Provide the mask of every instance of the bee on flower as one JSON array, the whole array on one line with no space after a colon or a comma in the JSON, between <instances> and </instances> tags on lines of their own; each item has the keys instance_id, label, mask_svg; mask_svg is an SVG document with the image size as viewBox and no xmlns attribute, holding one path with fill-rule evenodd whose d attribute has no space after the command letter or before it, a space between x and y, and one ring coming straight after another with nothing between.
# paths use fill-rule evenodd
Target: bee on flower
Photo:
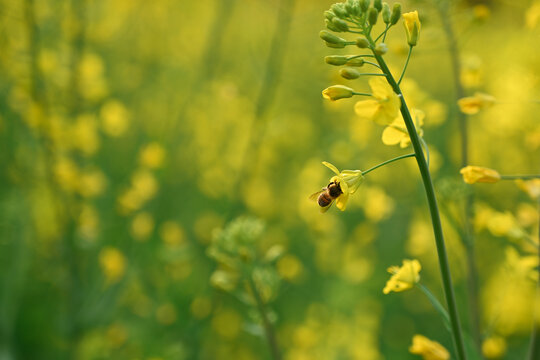
<instances>
[{"instance_id":1,"label":"bee on flower","mask_svg":"<svg viewBox=\"0 0 540 360\"><path fill-rule=\"evenodd\" d=\"M323 162L324 165L334 172L336 175L331 178L329 183L326 187L310 196L310 199L316 201L320 207L321 212L325 212L330 208L335 200L337 208L343 211L346 209L346 205L350 194L354 194L364 179L362 171L358 170L344 170L340 172L335 166L327 162Z\"/></svg>"}]
</instances>

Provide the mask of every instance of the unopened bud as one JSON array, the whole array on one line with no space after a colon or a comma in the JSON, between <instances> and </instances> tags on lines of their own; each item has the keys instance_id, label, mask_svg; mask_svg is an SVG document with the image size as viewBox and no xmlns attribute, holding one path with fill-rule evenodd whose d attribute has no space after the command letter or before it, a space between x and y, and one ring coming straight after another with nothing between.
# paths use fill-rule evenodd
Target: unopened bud
<instances>
[{"instance_id":1,"label":"unopened bud","mask_svg":"<svg viewBox=\"0 0 540 360\"><path fill-rule=\"evenodd\" d=\"M369 8L370 4L370 0L360 0L360 7L363 12L366 12Z\"/></svg>"},{"instance_id":2,"label":"unopened bud","mask_svg":"<svg viewBox=\"0 0 540 360\"><path fill-rule=\"evenodd\" d=\"M329 20L332 20L335 16L335 15L332 11L328 10L324 12L325 18Z\"/></svg>"},{"instance_id":3,"label":"unopened bud","mask_svg":"<svg viewBox=\"0 0 540 360\"><path fill-rule=\"evenodd\" d=\"M344 43L333 43L327 42L325 43L327 47L332 48L344 48L346 44Z\"/></svg>"},{"instance_id":4,"label":"unopened bud","mask_svg":"<svg viewBox=\"0 0 540 360\"><path fill-rule=\"evenodd\" d=\"M360 67L364 65L364 60L361 58L352 58L347 61L346 64L348 66Z\"/></svg>"},{"instance_id":5,"label":"unopened bud","mask_svg":"<svg viewBox=\"0 0 540 360\"><path fill-rule=\"evenodd\" d=\"M368 12L368 21L371 26L373 26L376 24L378 17L378 11L374 8L370 8Z\"/></svg>"},{"instance_id":6,"label":"unopened bud","mask_svg":"<svg viewBox=\"0 0 540 360\"><path fill-rule=\"evenodd\" d=\"M322 30L319 34L320 38L327 42L327 43L336 44L343 44L347 41L346 40L329 32L330 31Z\"/></svg>"},{"instance_id":7,"label":"unopened bud","mask_svg":"<svg viewBox=\"0 0 540 360\"><path fill-rule=\"evenodd\" d=\"M374 50L374 52L378 55L383 55L388 52L388 48L386 44L384 43L381 43L377 44Z\"/></svg>"},{"instance_id":8,"label":"unopened bud","mask_svg":"<svg viewBox=\"0 0 540 360\"><path fill-rule=\"evenodd\" d=\"M342 18L342 19L347 17L348 15L348 14L344 7L344 4L340 3L336 3L331 6L331 10L334 12L337 17Z\"/></svg>"},{"instance_id":9,"label":"unopened bud","mask_svg":"<svg viewBox=\"0 0 540 360\"><path fill-rule=\"evenodd\" d=\"M374 0L374 2L373 7L379 12L381 12L382 8L382 0Z\"/></svg>"},{"instance_id":10,"label":"unopened bud","mask_svg":"<svg viewBox=\"0 0 540 360\"><path fill-rule=\"evenodd\" d=\"M388 25L391 21L391 11L389 5L385 2L384 4L383 2L382 15L383 21Z\"/></svg>"},{"instance_id":11,"label":"unopened bud","mask_svg":"<svg viewBox=\"0 0 540 360\"><path fill-rule=\"evenodd\" d=\"M367 48L369 45L369 43L367 39L363 38L358 38L356 41L356 45L360 48Z\"/></svg>"},{"instance_id":12,"label":"unopened bud","mask_svg":"<svg viewBox=\"0 0 540 360\"><path fill-rule=\"evenodd\" d=\"M348 79L350 80L359 78L361 75L361 73L357 70L351 67L344 67L346 68L342 68L339 73L343 78Z\"/></svg>"},{"instance_id":13,"label":"unopened bud","mask_svg":"<svg viewBox=\"0 0 540 360\"><path fill-rule=\"evenodd\" d=\"M336 17L331 21L335 28L336 28L340 31L345 32L349 30L349 28L347 22L343 20Z\"/></svg>"},{"instance_id":14,"label":"unopened bud","mask_svg":"<svg viewBox=\"0 0 540 360\"><path fill-rule=\"evenodd\" d=\"M391 16L390 23L391 25L395 25L398 22L401 15L401 4L399 3L395 3L393 7Z\"/></svg>"},{"instance_id":15,"label":"unopened bud","mask_svg":"<svg viewBox=\"0 0 540 360\"><path fill-rule=\"evenodd\" d=\"M403 14L404 22L404 26L405 26L408 44L411 46L415 46L417 43L421 27L421 25L417 11L407 13Z\"/></svg>"},{"instance_id":16,"label":"unopened bud","mask_svg":"<svg viewBox=\"0 0 540 360\"><path fill-rule=\"evenodd\" d=\"M325 22L327 29L328 29L335 32L340 32L340 30L336 28L330 20L326 19L325 18Z\"/></svg>"},{"instance_id":17,"label":"unopened bud","mask_svg":"<svg viewBox=\"0 0 540 360\"><path fill-rule=\"evenodd\" d=\"M347 0L344 5L345 10L346 10L349 15L353 15L354 13L353 5L353 1L351 0Z\"/></svg>"},{"instance_id":18,"label":"unopened bud","mask_svg":"<svg viewBox=\"0 0 540 360\"><path fill-rule=\"evenodd\" d=\"M332 56L326 56L325 58L325 62L330 65L339 66L347 64L348 58L347 56L339 55L330 55Z\"/></svg>"},{"instance_id":19,"label":"unopened bud","mask_svg":"<svg viewBox=\"0 0 540 360\"><path fill-rule=\"evenodd\" d=\"M353 91L353 89L343 85L336 85L326 88L328 89L323 90L322 94L325 99L328 99L334 101L344 98L349 98L353 96L354 89Z\"/></svg>"}]
</instances>

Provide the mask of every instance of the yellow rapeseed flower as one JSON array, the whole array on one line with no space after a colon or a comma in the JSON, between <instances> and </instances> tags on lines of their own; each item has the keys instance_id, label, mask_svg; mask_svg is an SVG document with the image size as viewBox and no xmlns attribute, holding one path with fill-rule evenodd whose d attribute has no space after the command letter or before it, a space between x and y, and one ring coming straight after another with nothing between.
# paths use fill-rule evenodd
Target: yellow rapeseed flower
<instances>
[{"instance_id":1,"label":"yellow rapeseed flower","mask_svg":"<svg viewBox=\"0 0 540 360\"><path fill-rule=\"evenodd\" d=\"M473 96L469 97L465 97L458 100L458 105L461 111L462 112L469 115L477 114L481 110L490 107L495 103L496 99L492 96L484 93L476 92Z\"/></svg>"},{"instance_id":2,"label":"yellow rapeseed flower","mask_svg":"<svg viewBox=\"0 0 540 360\"><path fill-rule=\"evenodd\" d=\"M382 135L382 140L385 145L395 145L399 144L401 148L407 147L411 142L408 131L402 116L397 117L392 123L385 128ZM417 133L421 138L423 135L423 131L421 127L424 123L425 114L420 110L412 109L411 114L414 120Z\"/></svg>"},{"instance_id":3,"label":"yellow rapeseed flower","mask_svg":"<svg viewBox=\"0 0 540 360\"><path fill-rule=\"evenodd\" d=\"M504 338L499 336L491 336L483 341L482 346L482 353L486 359L497 359L502 357L506 352L507 347L506 342Z\"/></svg>"},{"instance_id":4,"label":"yellow rapeseed flower","mask_svg":"<svg viewBox=\"0 0 540 360\"><path fill-rule=\"evenodd\" d=\"M139 163L143 166L148 168L155 169L161 167L163 164L166 154L165 150L162 145L156 142L153 142L148 144L142 148L139 154Z\"/></svg>"},{"instance_id":5,"label":"yellow rapeseed flower","mask_svg":"<svg viewBox=\"0 0 540 360\"><path fill-rule=\"evenodd\" d=\"M341 211L345 210L349 195L355 193L363 180L363 176L361 170L344 170L340 172L335 166L327 162L322 163L337 175L331 178L328 186L322 190L311 195L309 199L316 200L324 213L331 206L334 201L336 201L336 205Z\"/></svg>"},{"instance_id":6,"label":"yellow rapeseed flower","mask_svg":"<svg viewBox=\"0 0 540 360\"><path fill-rule=\"evenodd\" d=\"M108 284L112 284L117 282L121 280L124 275L126 267L126 259L123 253L119 250L113 247L107 247L100 251L99 256L99 262Z\"/></svg>"},{"instance_id":7,"label":"yellow rapeseed flower","mask_svg":"<svg viewBox=\"0 0 540 360\"><path fill-rule=\"evenodd\" d=\"M404 24L406 32L408 44L411 46L415 46L417 43L421 27L421 25L418 14L418 11L414 10L416 11L405 13L403 14Z\"/></svg>"},{"instance_id":8,"label":"yellow rapeseed flower","mask_svg":"<svg viewBox=\"0 0 540 360\"><path fill-rule=\"evenodd\" d=\"M344 98L349 98L353 96L354 91L353 89L343 85L335 85L329 87L322 91L323 98L333 101L335 101Z\"/></svg>"},{"instance_id":9,"label":"yellow rapeseed flower","mask_svg":"<svg viewBox=\"0 0 540 360\"><path fill-rule=\"evenodd\" d=\"M383 289L383 293L386 294L390 293L391 291L398 292L404 291L412 288L415 284L419 282L420 278L419 273L421 269L421 266L418 260L414 259L415 260L403 260L403 264L401 267L395 266L388 268L388 272L393 275L387 282L385 288Z\"/></svg>"},{"instance_id":10,"label":"yellow rapeseed flower","mask_svg":"<svg viewBox=\"0 0 540 360\"><path fill-rule=\"evenodd\" d=\"M468 184L473 184L478 182L481 183L494 183L498 182L501 178L500 174L495 170L487 168L476 166L466 166L459 171L463 176L464 182Z\"/></svg>"},{"instance_id":11,"label":"yellow rapeseed flower","mask_svg":"<svg viewBox=\"0 0 540 360\"><path fill-rule=\"evenodd\" d=\"M446 360L450 359L450 355L448 351L439 343L435 341L430 340L426 337L422 335L414 335L412 344L409 348L409 351L413 354L421 355L424 360Z\"/></svg>"},{"instance_id":12,"label":"yellow rapeseed flower","mask_svg":"<svg viewBox=\"0 0 540 360\"><path fill-rule=\"evenodd\" d=\"M370 78L369 82L372 92L373 99L360 101L355 104L355 111L358 116L362 118L367 118L372 120L376 123L382 125L390 125L398 115L401 104L401 102L399 98L385 79L378 77Z\"/></svg>"},{"instance_id":13,"label":"yellow rapeseed flower","mask_svg":"<svg viewBox=\"0 0 540 360\"><path fill-rule=\"evenodd\" d=\"M527 193L532 199L538 199L540 196L540 179L534 179L525 181L520 179L515 181L517 182L516 183L520 189Z\"/></svg>"}]
</instances>

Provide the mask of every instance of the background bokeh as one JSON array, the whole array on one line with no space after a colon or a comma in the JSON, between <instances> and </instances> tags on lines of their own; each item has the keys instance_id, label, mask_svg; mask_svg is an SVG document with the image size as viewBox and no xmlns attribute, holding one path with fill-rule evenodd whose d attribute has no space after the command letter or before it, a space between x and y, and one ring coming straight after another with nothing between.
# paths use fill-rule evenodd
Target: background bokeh
<instances>
[{"instance_id":1,"label":"background bokeh","mask_svg":"<svg viewBox=\"0 0 540 360\"><path fill-rule=\"evenodd\" d=\"M317 35L324 25L323 13L333 2L325 0L215 0L193 1L157 0L1 0L0 11L0 359L270 359L253 304L235 294L242 284L232 284L229 292L212 285L210 278L219 265L207 252L217 229L244 215L265 223L253 248L263 254L279 245L283 252L271 264L271 289L266 297L285 359L414 359L408 352L413 334L423 334L452 350L451 339L437 313L419 290L383 295L387 267L415 257L422 263L421 280L442 300L438 263L424 195L414 160L406 159L370 173L343 213L334 208L322 215L307 196L325 186L332 173L320 163L327 160L341 169L365 169L410 150L381 144L382 127L354 117L354 98L332 103L321 98L321 90L338 82L367 91L367 80L347 81L339 78L338 69L323 63L325 55L355 52L360 49L328 49ZM431 149L431 166L439 196L458 303L465 329L469 327L466 285L467 269L460 233L463 195L473 190L476 201L475 227L482 336L489 341L484 354L490 358L523 359L528 346L537 273L534 261L538 240L538 211L534 200L512 182L465 187L460 177L460 135L456 117L457 109L447 40L434 2L404 1L403 11L418 9L423 26L419 44L415 49L402 87L407 101L426 113L424 136ZM461 81L468 95L480 90L496 97L498 104L469 118L471 164L494 168L505 174L540 173L540 55L540 3L536 1L469 1L452 2L447 17L455 28L462 64ZM400 23L389 32L387 61L398 74L407 52L405 33Z\"/></svg>"}]
</instances>

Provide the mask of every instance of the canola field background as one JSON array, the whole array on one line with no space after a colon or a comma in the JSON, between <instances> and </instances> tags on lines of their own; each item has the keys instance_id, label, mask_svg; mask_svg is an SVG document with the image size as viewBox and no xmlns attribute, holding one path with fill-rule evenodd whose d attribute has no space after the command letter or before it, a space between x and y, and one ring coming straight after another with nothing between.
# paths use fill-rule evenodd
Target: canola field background
<instances>
[{"instance_id":1,"label":"canola field background","mask_svg":"<svg viewBox=\"0 0 540 360\"><path fill-rule=\"evenodd\" d=\"M245 255L267 259L257 277L283 359L420 359L408 351L413 335L423 334L453 352L452 337L424 294L417 289L383 295L388 267L401 264L403 259L419 259L421 281L444 303L437 255L425 196L415 160L406 158L370 173L342 213L334 206L323 215L308 196L327 185L332 173L320 163L326 160L341 169L365 169L412 150L381 143L382 127L354 115L355 98L331 102L322 98L321 91L334 83L368 90L367 78L343 80L337 68L324 63L325 55L356 53L359 48L331 49L317 35L324 27L324 13L334 2L323 0L180 0L1 0L0 11L0 359L218 359L272 359L255 304L246 294L244 283L216 262L215 239L243 226L255 236ZM460 315L465 330L474 327L469 301L469 257L461 239L463 229L462 208L466 194L474 193L475 267L483 357L491 359L524 359L529 345L538 276L538 209L536 200L512 181L467 186L460 177L461 142L451 57L442 19L453 25L462 72L457 75L468 96L480 91L496 97L496 104L468 118L470 164L489 167L506 174L540 173L540 2L535 1L450 1L450 12L441 18L435 1L402 1L403 12L418 10L423 27L401 87L407 101L425 112L424 137L430 148L432 172L440 206ZM400 21L388 34L386 61L398 75L407 57L406 33Z\"/></svg>"}]
</instances>

